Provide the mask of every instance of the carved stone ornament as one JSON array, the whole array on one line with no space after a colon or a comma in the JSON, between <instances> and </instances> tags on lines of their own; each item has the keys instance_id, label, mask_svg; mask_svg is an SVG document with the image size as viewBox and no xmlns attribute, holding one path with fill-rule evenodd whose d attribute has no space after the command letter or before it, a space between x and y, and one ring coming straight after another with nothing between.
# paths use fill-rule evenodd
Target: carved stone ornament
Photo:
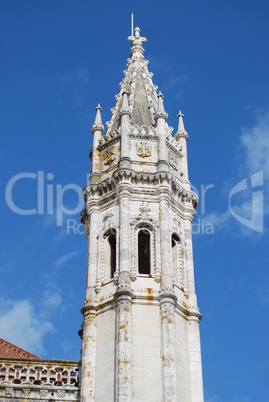
<instances>
[{"instance_id":1,"label":"carved stone ornament","mask_svg":"<svg viewBox=\"0 0 269 402\"><path fill-rule=\"evenodd\" d=\"M45 396L46 398L48 394L48 390L40 390L40 396L44 398Z\"/></svg>"},{"instance_id":2,"label":"carved stone ornament","mask_svg":"<svg viewBox=\"0 0 269 402\"><path fill-rule=\"evenodd\" d=\"M175 213L173 219L173 224L172 226L173 230L179 232L179 234L182 234L181 226L181 222L177 215Z\"/></svg>"},{"instance_id":3,"label":"carved stone ornament","mask_svg":"<svg viewBox=\"0 0 269 402\"><path fill-rule=\"evenodd\" d=\"M147 204L143 202L140 207L140 210L139 208L140 213L137 219L140 220L153 221L153 220L149 215L150 209L148 205L149 204Z\"/></svg>"},{"instance_id":4,"label":"carved stone ornament","mask_svg":"<svg viewBox=\"0 0 269 402\"><path fill-rule=\"evenodd\" d=\"M108 149L110 150L106 150L103 152L104 164L107 165L111 164L116 158L114 153L112 149Z\"/></svg>"},{"instance_id":5,"label":"carved stone ornament","mask_svg":"<svg viewBox=\"0 0 269 402\"><path fill-rule=\"evenodd\" d=\"M138 156L143 158L152 156L151 155L151 145L146 142L140 142L136 144L137 154Z\"/></svg>"},{"instance_id":6,"label":"carved stone ornament","mask_svg":"<svg viewBox=\"0 0 269 402\"><path fill-rule=\"evenodd\" d=\"M9 397L13 397L14 396L14 392L13 388L9 387L7 388L6 388L5 392L5 396Z\"/></svg>"},{"instance_id":7,"label":"carved stone ornament","mask_svg":"<svg viewBox=\"0 0 269 402\"><path fill-rule=\"evenodd\" d=\"M158 222L149 215L150 210L151 211L147 203L143 202L140 207L139 209L140 213L139 214L134 220L131 224L131 225L135 225L137 222L141 221L145 221L150 222L153 226L158 227L159 227Z\"/></svg>"},{"instance_id":8,"label":"carved stone ornament","mask_svg":"<svg viewBox=\"0 0 269 402\"><path fill-rule=\"evenodd\" d=\"M30 396L31 394L31 393L30 389L25 389L27 388L23 389L23 395L26 396Z\"/></svg>"},{"instance_id":9,"label":"carved stone ornament","mask_svg":"<svg viewBox=\"0 0 269 402\"><path fill-rule=\"evenodd\" d=\"M169 155L169 163L171 167L175 170L178 170L178 165L176 157L171 152Z\"/></svg>"},{"instance_id":10,"label":"carved stone ornament","mask_svg":"<svg viewBox=\"0 0 269 402\"><path fill-rule=\"evenodd\" d=\"M104 216L103 220L104 224L103 229L105 229L111 226L114 226L113 221L113 213L112 211L108 211L106 215Z\"/></svg>"},{"instance_id":11,"label":"carved stone ornament","mask_svg":"<svg viewBox=\"0 0 269 402\"><path fill-rule=\"evenodd\" d=\"M65 390L58 390L57 392L57 396L60 398L64 398L65 394Z\"/></svg>"}]
</instances>

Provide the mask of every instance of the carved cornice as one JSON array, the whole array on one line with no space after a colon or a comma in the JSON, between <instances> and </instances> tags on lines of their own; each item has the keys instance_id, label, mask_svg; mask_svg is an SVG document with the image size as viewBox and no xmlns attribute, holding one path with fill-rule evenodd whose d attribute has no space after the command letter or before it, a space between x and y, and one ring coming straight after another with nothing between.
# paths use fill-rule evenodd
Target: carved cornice
<instances>
[{"instance_id":1,"label":"carved cornice","mask_svg":"<svg viewBox=\"0 0 269 402\"><path fill-rule=\"evenodd\" d=\"M106 139L100 142L100 144L97 149L100 151L102 151L107 148L108 148L112 145L120 141L121 135L122 134L118 132L116 134L103 137L102 138L102 139Z\"/></svg>"},{"instance_id":2,"label":"carved cornice","mask_svg":"<svg viewBox=\"0 0 269 402\"><path fill-rule=\"evenodd\" d=\"M184 189L174 175L168 172L147 173L137 172L130 169L119 169L113 172L112 177L97 184L90 184L85 187L83 192L83 196L86 203L93 197L101 197L114 191L119 185L123 186L127 186L130 193L136 192L136 190L133 186L140 186L147 187L147 190L153 191L164 192L162 191L168 192L167 196L171 190L173 196L177 198L182 204L186 206L188 205L195 209L198 204L198 195L192 191L188 191Z\"/></svg>"},{"instance_id":3,"label":"carved cornice","mask_svg":"<svg viewBox=\"0 0 269 402\"><path fill-rule=\"evenodd\" d=\"M112 191L116 188L115 180L112 177L100 183L96 184L90 184L85 187L83 191L83 197L86 204L88 200L88 196L90 198L98 196L102 196L105 194L107 194Z\"/></svg>"},{"instance_id":4,"label":"carved cornice","mask_svg":"<svg viewBox=\"0 0 269 402\"><path fill-rule=\"evenodd\" d=\"M144 140L150 141L154 141L156 142L158 141L158 137L150 135L136 135L132 133L131 132L130 137L131 139Z\"/></svg>"}]
</instances>

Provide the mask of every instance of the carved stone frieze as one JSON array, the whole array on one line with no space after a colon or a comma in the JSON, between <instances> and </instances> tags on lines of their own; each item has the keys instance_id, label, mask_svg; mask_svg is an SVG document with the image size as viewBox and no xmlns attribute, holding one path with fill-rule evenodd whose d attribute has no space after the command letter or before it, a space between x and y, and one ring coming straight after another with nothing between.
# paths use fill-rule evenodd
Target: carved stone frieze
<instances>
[{"instance_id":1,"label":"carved stone frieze","mask_svg":"<svg viewBox=\"0 0 269 402\"><path fill-rule=\"evenodd\" d=\"M40 390L40 397L42 398L46 398L48 395L48 390L44 389L46 390Z\"/></svg>"},{"instance_id":2,"label":"carved stone frieze","mask_svg":"<svg viewBox=\"0 0 269 402\"><path fill-rule=\"evenodd\" d=\"M168 190L171 189L173 196L185 205L189 205L192 209L196 207L198 203L198 196L192 191L188 191L183 188L178 180L171 174L167 172L161 173L143 173L125 169L127 170L117 170L113 172L112 177L98 184L87 185L84 189L83 196L86 203L88 203L92 197L102 197L110 194L118 188L119 184L123 183L127 184L145 186L145 190L150 192L157 191L160 186L164 185L168 186ZM131 191L130 187L129 191Z\"/></svg>"},{"instance_id":3,"label":"carved stone frieze","mask_svg":"<svg viewBox=\"0 0 269 402\"><path fill-rule=\"evenodd\" d=\"M158 141L157 132L156 128L152 127L154 126L150 126L147 128L146 126L142 126L134 125L135 126L130 126L130 138L135 138L142 139L153 140Z\"/></svg>"}]
</instances>

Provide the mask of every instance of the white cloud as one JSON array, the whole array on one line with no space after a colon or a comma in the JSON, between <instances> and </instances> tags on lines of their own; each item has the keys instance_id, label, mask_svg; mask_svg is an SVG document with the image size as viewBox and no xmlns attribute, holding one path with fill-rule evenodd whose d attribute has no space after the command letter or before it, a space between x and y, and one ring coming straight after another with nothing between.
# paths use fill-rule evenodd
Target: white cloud
<instances>
[{"instance_id":1,"label":"white cloud","mask_svg":"<svg viewBox=\"0 0 269 402\"><path fill-rule=\"evenodd\" d=\"M257 288L255 292L256 296L260 302L264 307L269 307L269 285L267 284L262 284Z\"/></svg>"},{"instance_id":2,"label":"white cloud","mask_svg":"<svg viewBox=\"0 0 269 402\"><path fill-rule=\"evenodd\" d=\"M42 299L42 305L45 309L50 310L52 309L53 310L57 308L62 304L62 298L60 295L59 291L54 289L47 289L43 292Z\"/></svg>"},{"instance_id":3,"label":"white cloud","mask_svg":"<svg viewBox=\"0 0 269 402\"><path fill-rule=\"evenodd\" d=\"M169 76L169 77L165 83L165 87L168 88L174 88L178 86L180 86L186 83L188 80L189 79L188 74L185 73L178 76Z\"/></svg>"},{"instance_id":4,"label":"white cloud","mask_svg":"<svg viewBox=\"0 0 269 402\"><path fill-rule=\"evenodd\" d=\"M213 396L212 396L208 398L205 398L205 402L221 402L224 400L222 399L217 395Z\"/></svg>"},{"instance_id":5,"label":"white cloud","mask_svg":"<svg viewBox=\"0 0 269 402\"><path fill-rule=\"evenodd\" d=\"M205 222L208 223L212 224L214 228L214 232L217 229L222 229L225 227L227 227L229 222L231 218L231 214L229 210L225 211L227 212L219 213L214 213L206 214L205 217Z\"/></svg>"},{"instance_id":6,"label":"white cloud","mask_svg":"<svg viewBox=\"0 0 269 402\"><path fill-rule=\"evenodd\" d=\"M38 355L43 354L45 351L43 343L45 335L54 332L53 324L47 320L42 320L39 315L36 314L34 306L30 302L29 300L25 300L9 301L1 300L0 319L1 337L10 342L30 352Z\"/></svg>"},{"instance_id":7,"label":"white cloud","mask_svg":"<svg viewBox=\"0 0 269 402\"><path fill-rule=\"evenodd\" d=\"M67 230L65 229L58 229L58 231L56 235L54 236L53 241L54 242L59 242L66 239L67 237Z\"/></svg>"},{"instance_id":8,"label":"white cloud","mask_svg":"<svg viewBox=\"0 0 269 402\"><path fill-rule=\"evenodd\" d=\"M68 261L80 254L80 252L74 252L76 251L72 252L71 252L62 256L57 259L56 260L54 264L55 268L60 268L62 266L66 265Z\"/></svg>"},{"instance_id":9,"label":"white cloud","mask_svg":"<svg viewBox=\"0 0 269 402\"><path fill-rule=\"evenodd\" d=\"M269 151L269 113L265 113L264 115L259 117L257 123L254 127L250 128L242 127L242 134L240 138L240 142L239 153L243 159L242 167L243 167L245 173L246 169L248 174L252 174L259 170L263 170L266 177L269 177L269 157L268 159Z\"/></svg>"},{"instance_id":10,"label":"white cloud","mask_svg":"<svg viewBox=\"0 0 269 402\"><path fill-rule=\"evenodd\" d=\"M63 73L58 75L57 77L60 84L61 88L65 85L67 84L71 84L78 85L82 87L88 85L90 80L89 77L89 73L87 69L85 68L81 68L76 71L72 72L71 72L67 70Z\"/></svg>"},{"instance_id":11,"label":"white cloud","mask_svg":"<svg viewBox=\"0 0 269 402\"><path fill-rule=\"evenodd\" d=\"M41 224L42 222L43 230L46 230L52 227L56 226L56 212L54 209L53 214L45 214L41 216L40 220Z\"/></svg>"},{"instance_id":12,"label":"white cloud","mask_svg":"<svg viewBox=\"0 0 269 402\"><path fill-rule=\"evenodd\" d=\"M231 196L231 210L227 209L226 211L218 213L214 212L205 216L206 221L212 223L215 229L222 228L220 229L230 230L235 228L234 223L237 221L241 223L239 226L241 235L251 235L257 232L263 232L263 217L269 214L269 204L264 201L268 198L269 190L269 113L265 113L257 119L256 125L250 128L242 127L237 156L237 160L240 164L237 169L237 173L235 178L233 178L233 183L225 183L225 193L228 205L229 196ZM246 229L249 228L254 230Z\"/></svg>"}]
</instances>

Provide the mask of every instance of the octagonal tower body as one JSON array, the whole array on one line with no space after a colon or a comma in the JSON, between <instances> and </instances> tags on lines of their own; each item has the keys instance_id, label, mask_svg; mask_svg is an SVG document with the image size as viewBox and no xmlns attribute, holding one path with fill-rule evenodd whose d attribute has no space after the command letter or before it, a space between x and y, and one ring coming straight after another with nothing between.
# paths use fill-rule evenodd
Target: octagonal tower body
<instances>
[{"instance_id":1,"label":"octagonal tower body","mask_svg":"<svg viewBox=\"0 0 269 402\"><path fill-rule=\"evenodd\" d=\"M140 30L136 27L135 35L128 38L132 45L131 54L120 87L120 92L116 97L116 106L112 110L112 117L105 132L101 117L101 106L97 107L96 118L92 127L93 146L90 152L92 170L89 183L84 190L85 208L81 217L88 242L86 293L85 303L82 309L83 323L81 331L82 343L81 400L85 402L146 401L203 402L203 393L199 325L201 317L197 304L194 281L191 227L198 196L192 192L188 177L187 158L187 145L188 136L183 123L183 113L178 113L178 131L172 136L172 128L168 126L162 95L152 81L153 74L148 71L148 62L144 57L143 43L147 40L140 36Z\"/></svg>"}]
</instances>

